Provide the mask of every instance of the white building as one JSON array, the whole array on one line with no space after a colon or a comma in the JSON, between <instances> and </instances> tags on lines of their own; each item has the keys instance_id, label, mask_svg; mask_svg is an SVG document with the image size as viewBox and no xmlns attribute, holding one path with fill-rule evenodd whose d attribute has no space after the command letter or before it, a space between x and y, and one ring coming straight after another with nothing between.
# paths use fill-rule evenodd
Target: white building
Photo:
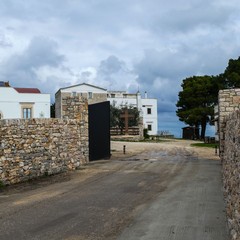
<instances>
[{"instance_id":1,"label":"white building","mask_svg":"<svg viewBox=\"0 0 240 240\"><path fill-rule=\"evenodd\" d=\"M64 97L73 96L81 96L88 99L88 104L92 104L107 101L107 90L102 88L85 83L81 83L83 84L80 84L63 88L61 88L56 92L55 97L55 116L58 118L62 118L62 100Z\"/></svg>"},{"instance_id":2,"label":"white building","mask_svg":"<svg viewBox=\"0 0 240 240\"><path fill-rule=\"evenodd\" d=\"M143 119L144 128L147 128L148 130L149 135L157 135L158 131L158 125L157 104L157 99L149 98L148 99L146 91L143 99L141 95L139 92L135 94L131 94L124 91L108 91L108 101L110 101L111 105L116 105L114 106L121 107L128 106L137 107Z\"/></svg>"},{"instance_id":3,"label":"white building","mask_svg":"<svg viewBox=\"0 0 240 240\"><path fill-rule=\"evenodd\" d=\"M36 88L18 88L10 87L8 83L4 82L0 82L0 119L8 119L31 118L50 118L50 94L43 94Z\"/></svg>"},{"instance_id":4,"label":"white building","mask_svg":"<svg viewBox=\"0 0 240 240\"><path fill-rule=\"evenodd\" d=\"M56 117L61 118L62 116L62 98L68 96L78 96L76 95L82 96L88 99L89 104L106 101L110 101L110 105L114 105L114 103L116 107L121 107L128 106L137 107L143 119L144 128L147 128L150 135L156 135L158 132L158 128L157 105L157 99L153 99L147 98L146 92L144 99L139 92L135 94L131 94L124 91L107 91L106 89L85 83L82 83L77 85L67 87L59 89L55 95L56 102L55 103Z\"/></svg>"}]
</instances>

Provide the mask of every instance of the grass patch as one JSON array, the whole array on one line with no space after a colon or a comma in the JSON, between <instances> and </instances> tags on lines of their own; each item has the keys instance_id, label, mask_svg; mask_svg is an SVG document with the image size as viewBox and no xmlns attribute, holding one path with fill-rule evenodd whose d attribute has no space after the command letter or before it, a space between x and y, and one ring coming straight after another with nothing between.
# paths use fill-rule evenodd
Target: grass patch
<instances>
[{"instance_id":1,"label":"grass patch","mask_svg":"<svg viewBox=\"0 0 240 240\"><path fill-rule=\"evenodd\" d=\"M191 144L191 146L196 147L202 147L215 148L217 146L218 148L218 144L216 143L195 143Z\"/></svg>"},{"instance_id":2,"label":"grass patch","mask_svg":"<svg viewBox=\"0 0 240 240\"><path fill-rule=\"evenodd\" d=\"M4 188L5 186L5 185L1 180L0 182L0 189Z\"/></svg>"},{"instance_id":3,"label":"grass patch","mask_svg":"<svg viewBox=\"0 0 240 240\"><path fill-rule=\"evenodd\" d=\"M154 140L150 139L144 139L139 141L140 142L147 142L152 143L165 142L171 142L171 140L161 139Z\"/></svg>"},{"instance_id":4,"label":"grass patch","mask_svg":"<svg viewBox=\"0 0 240 240\"><path fill-rule=\"evenodd\" d=\"M153 140L151 139L144 139L140 140L134 139L111 139L111 141L124 142L140 142L153 143L168 142L172 142L172 140L162 139Z\"/></svg>"},{"instance_id":5,"label":"grass patch","mask_svg":"<svg viewBox=\"0 0 240 240\"><path fill-rule=\"evenodd\" d=\"M114 138L116 139L111 139L111 141L124 142L139 142L139 140L133 139L127 139L121 138L123 139L118 138L120 139Z\"/></svg>"}]
</instances>

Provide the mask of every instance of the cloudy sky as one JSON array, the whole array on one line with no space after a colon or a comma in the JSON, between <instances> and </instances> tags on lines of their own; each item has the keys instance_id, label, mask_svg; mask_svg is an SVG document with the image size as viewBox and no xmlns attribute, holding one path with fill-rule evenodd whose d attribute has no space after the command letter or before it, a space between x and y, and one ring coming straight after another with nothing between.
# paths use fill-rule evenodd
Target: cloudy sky
<instances>
[{"instance_id":1,"label":"cloudy sky","mask_svg":"<svg viewBox=\"0 0 240 240\"><path fill-rule=\"evenodd\" d=\"M139 87L141 92L147 91L149 97L158 98L159 130L168 130L180 138L182 124L178 120L175 113L175 106L183 79L195 75L215 75L223 72L230 58L236 59L240 54L240 6L238 0L176 0L171 1L161 0L30 0L0 0L0 81L9 81L13 87L36 87L45 93L51 93L53 99L56 91L61 87L86 82L112 90L124 90L135 93Z\"/></svg>"}]
</instances>

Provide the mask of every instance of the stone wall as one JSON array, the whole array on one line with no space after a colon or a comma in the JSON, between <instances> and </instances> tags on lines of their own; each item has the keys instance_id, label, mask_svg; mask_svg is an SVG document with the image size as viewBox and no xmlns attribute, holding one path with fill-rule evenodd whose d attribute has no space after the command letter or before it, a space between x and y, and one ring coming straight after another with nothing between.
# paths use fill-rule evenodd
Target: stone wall
<instances>
[{"instance_id":1,"label":"stone wall","mask_svg":"<svg viewBox=\"0 0 240 240\"><path fill-rule=\"evenodd\" d=\"M225 195L227 212L228 221L232 239L236 240L240 240L240 110L240 89L229 89L227 90L221 90L219 93L219 122L220 144L220 153L221 159L223 166L223 178Z\"/></svg>"},{"instance_id":2,"label":"stone wall","mask_svg":"<svg viewBox=\"0 0 240 240\"><path fill-rule=\"evenodd\" d=\"M85 118L86 115L88 118L88 101L84 98L80 96L71 96L65 95L67 96L62 97L61 103L62 102L61 118L66 119L77 119L81 121L83 119L87 120Z\"/></svg>"},{"instance_id":3,"label":"stone wall","mask_svg":"<svg viewBox=\"0 0 240 240\"><path fill-rule=\"evenodd\" d=\"M77 113L72 115L76 119L32 119L26 120L22 119L14 120L0 120L0 181L5 184L12 184L48 174L53 174L69 170L73 170L89 161L88 134L88 107L85 101L76 108L81 109L82 113ZM75 99L68 99L69 106Z\"/></svg>"},{"instance_id":4,"label":"stone wall","mask_svg":"<svg viewBox=\"0 0 240 240\"><path fill-rule=\"evenodd\" d=\"M220 90L219 93L218 105L219 109L218 108L219 116L218 120L219 126L219 131L220 149L220 153L221 155L224 154L224 150L225 128L225 117L237 110L240 109L240 89L227 89L223 90Z\"/></svg>"},{"instance_id":5,"label":"stone wall","mask_svg":"<svg viewBox=\"0 0 240 240\"><path fill-rule=\"evenodd\" d=\"M61 118L61 113L62 115L61 110L61 94L60 89L55 95L55 118Z\"/></svg>"},{"instance_id":6,"label":"stone wall","mask_svg":"<svg viewBox=\"0 0 240 240\"><path fill-rule=\"evenodd\" d=\"M225 118L225 123L224 128L225 126L224 135L225 136L224 143L224 151L222 156L223 170L223 176L225 195L227 211L228 220L232 239L240 239L240 111L238 110L233 113Z\"/></svg>"}]
</instances>

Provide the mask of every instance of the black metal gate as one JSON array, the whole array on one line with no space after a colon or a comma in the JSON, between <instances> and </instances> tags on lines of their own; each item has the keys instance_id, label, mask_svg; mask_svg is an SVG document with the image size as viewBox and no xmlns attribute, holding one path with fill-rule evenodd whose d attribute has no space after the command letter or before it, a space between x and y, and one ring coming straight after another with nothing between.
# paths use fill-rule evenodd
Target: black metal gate
<instances>
[{"instance_id":1,"label":"black metal gate","mask_svg":"<svg viewBox=\"0 0 240 240\"><path fill-rule=\"evenodd\" d=\"M105 101L107 102L103 102L89 105L89 159L90 161L102 159L109 159L111 154L110 151L110 101Z\"/></svg>"}]
</instances>

